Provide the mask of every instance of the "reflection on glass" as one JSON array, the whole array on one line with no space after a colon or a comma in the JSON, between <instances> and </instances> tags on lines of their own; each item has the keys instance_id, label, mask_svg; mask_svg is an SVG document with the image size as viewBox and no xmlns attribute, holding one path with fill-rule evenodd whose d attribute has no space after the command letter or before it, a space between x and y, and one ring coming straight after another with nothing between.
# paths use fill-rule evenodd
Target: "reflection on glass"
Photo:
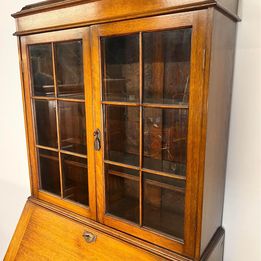
<instances>
[{"instance_id":1,"label":"reflection on glass","mask_svg":"<svg viewBox=\"0 0 261 261\"><path fill-rule=\"evenodd\" d=\"M139 162L139 108L137 107L118 106L104 105L104 114L105 124L104 122L105 130L105 159L126 164L138 166Z\"/></svg>"},{"instance_id":2,"label":"reflection on glass","mask_svg":"<svg viewBox=\"0 0 261 261\"><path fill-rule=\"evenodd\" d=\"M62 154L62 166L64 186L64 198L70 200L86 205L90 204L89 203L88 184L88 178L87 161L86 159L73 156L69 155Z\"/></svg>"},{"instance_id":3,"label":"reflection on glass","mask_svg":"<svg viewBox=\"0 0 261 261\"><path fill-rule=\"evenodd\" d=\"M60 196L61 195L60 188L60 184L59 163L58 154L59 153L46 150L40 149L38 150L39 168L39 175L40 189L44 190L46 191Z\"/></svg>"},{"instance_id":4,"label":"reflection on glass","mask_svg":"<svg viewBox=\"0 0 261 261\"><path fill-rule=\"evenodd\" d=\"M191 29L182 29L177 30L143 33L143 51L144 89L144 102L148 103L183 104L188 103L189 91L190 62L191 44Z\"/></svg>"},{"instance_id":5,"label":"reflection on glass","mask_svg":"<svg viewBox=\"0 0 261 261\"><path fill-rule=\"evenodd\" d=\"M71 41L69 42L63 42L55 44L56 69L56 73L58 89L58 96L61 97L75 98L84 99L83 69L83 64L82 41Z\"/></svg>"},{"instance_id":6,"label":"reflection on glass","mask_svg":"<svg viewBox=\"0 0 261 261\"><path fill-rule=\"evenodd\" d=\"M40 100L36 100L34 101L35 105L35 114L36 134L37 144L39 145L57 148L57 135L56 114L56 102L54 101Z\"/></svg>"},{"instance_id":7,"label":"reflection on glass","mask_svg":"<svg viewBox=\"0 0 261 261\"><path fill-rule=\"evenodd\" d=\"M116 37L102 38L103 58L104 61L103 66L103 100L112 101L124 101L135 102L139 101L139 34L133 35Z\"/></svg>"},{"instance_id":8,"label":"reflection on glass","mask_svg":"<svg viewBox=\"0 0 261 261\"><path fill-rule=\"evenodd\" d=\"M59 101L59 111L60 129L61 149L64 150L82 154L87 154L86 145L86 134L85 107L85 103L69 102L63 102Z\"/></svg>"},{"instance_id":9,"label":"reflection on glass","mask_svg":"<svg viewBox=\"0 0 261 261\"><path fill-rule=\"evenodd\" d=\"M138 171L112 165L106 164L105 170L106 184L106 208L107 212L118 217L137 223L139 223L139 173Z\"/></svg>"},{"instance_id":10,"label":"reflection on glass","mask_svg":"<svg viewBox=\"0 0 261 261\"><path fill-rule=\"evenodd\" d=\"M144 146L143 163L143 167L149 169L160 171L168 172L179 175L185 176L186 174L187 135L188 119L188 110L184 109L168 109L148 108L144 108L143 119L144 130L143 131Z\"/></svg>"},{"instance_id":11,"label":"reflection on glass","mask_svg":"<svg viewBox=\"0 0 261 261\"><path fill-rule=\"evenodd\" d=\"M32 92L34 96L54 96L54 81L53 76L52 55L52 51L51 44L36 44L38 45L33 45L29 46L30 67L31 71L31 78Z\"/></svg>"},{"instance_id":12,"label":"reflection on glass","mask_svg":"<svg viewBox=\"0 0 261 261\"><path fill-rule=\"evenodd\" d=\"M161 176L144 173L143 178L143 225L156 230L178 238L183 239L184 235L184 219L185 197L185 181L178 181L172 178L163 177Z\"/></svg>"}]
</instances>

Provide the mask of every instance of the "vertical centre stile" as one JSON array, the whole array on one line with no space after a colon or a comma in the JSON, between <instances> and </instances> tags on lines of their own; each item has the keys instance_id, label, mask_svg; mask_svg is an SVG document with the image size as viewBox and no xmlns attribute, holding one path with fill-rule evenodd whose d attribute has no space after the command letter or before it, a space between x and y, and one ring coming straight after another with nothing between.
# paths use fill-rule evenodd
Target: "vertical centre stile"
<instances>
[{"instance_id":1,"label":"vertical centre stile","mask_svg":"<svg viewBox=\"0 0 261 261\"><path fill-rule=\"evenodd\" d=\"M56 75L55 56L55 51L54 44L52 41L52 64L53 68L54 86L55 97L56 109L56 118L57 132L57 136L58 142L57 140L58 148L59 166L60 182L61 194L61 198L64 198L64 191L63 180L61 156L61 150L60 137L59 114L58 94L57 79Z\"/></svg>"},{"instance_id":2,"label":"vertical centre stile","mask_svg":"<svg viewBox=\"0 0 261 261\"><path fill-rule=\"evenodd\" d=\"M139 140L140 138L139 155L139 172L140 178L139 183L140 181L139 187L140 185L139 204L139 214L140 212L139 221L139 225L142 226L143 220L142 222L143 216L143 211L142 207L143 203L143 184L142 186L143 180L142 168L143 162L143 134L142 136L143 130L143 118L142 120L143 114L143 109L142 105L143 99L143 58L142 37L142 32L140 32L139 35L139 71L140 75L139 84L139 90L140 102L139 100L140 106L140 116L139 114L140 120L139 124L140 131Z\"/></svg>"}]
</instances>

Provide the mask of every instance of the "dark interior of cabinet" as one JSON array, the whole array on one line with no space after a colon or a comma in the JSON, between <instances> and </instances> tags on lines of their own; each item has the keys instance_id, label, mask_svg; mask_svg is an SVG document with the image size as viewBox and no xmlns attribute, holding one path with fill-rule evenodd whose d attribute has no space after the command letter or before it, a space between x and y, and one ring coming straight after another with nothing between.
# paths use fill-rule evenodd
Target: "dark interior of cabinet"
<instances>
[{"instance_id":1,"label":"dark interior of cabinet","mask_svg":"<svg viewBox=\"0 0 261 261\"><path fill-rule=\"evenodd\" d=\"M33 96L38 96L55 97L56 91L59 97L79 99L84 99L83 67L82 40L75 41L70 41L54 43L53 48L51 44L38 44L29 46L32 81L32 91ZM57 89L55 91L54 81L53 60L52 55L54 54L56 78Z\"/></svg>"},{"instance_id":2,"label":"dark interior of cabinet","mask_svg":"<svg viewBox=\"0 0 261 261\"><path fill-rule=\"evenodd\" d=\"M35 96L42 96L53 97L55 93L52 60L52 48L51 44L37 44L29 46L30 60L31 77L32 95Z\"/></svg>"},{"instance_id":3,"label":"dark interior of cabinet","mask_svg":"<svg viewBox=\"0 0 261 261\"><path fill-rule=\"evenodd\" d=\"M119 217L126 219L135 223L139 223L139 173L138 171L125 168L117 166L106 164L105 174L106 176L107 200L107 209L108 213L112 214Z\"/></svg>"},{"instance_id":4,"label":"dark interior of cabinet","mask_svg":"<svg viewBox=\"0 0 261 261\"><path fill-rule=\"evenodd\" d=\"M139 165L139 108L133 107L104 105L104 117L107 121L105 123L105 141L106 143L105 158L109 160L137 166Z\"/></svg>"},{"instance_id":5,"label":"dark interior of cabinet","mask_svg":"<svg viewBox=\"0 0 261 261\"><path fill-rule=\"evenodd\" d=\"M177 30L154 32L147 32L125 36L102 38L102 54L103 90L102 94L104 126L104 147L106 190L106 211L110 214L148 228L183 239L187 150L187 138L189 107L190 55L191 28ZM41 184L42 189L81 204L88 205L88 180L86 154L86 121L84 97L82 50L82 41L72 41L33 46L30 47L31 57L32 89L36 96L35 107L37 146L44 146L39 153ZM50 152L49 147L56 150ZM45 95L45 101L40 97Z\"/></svg>"},{"instance_id":6,"label":"dark interior of cabinet","mask_svg":"<svg viewBox=\"0 0 261 261\"><path fill-rule=\"evenodd\" d=\"M35 124L36 146L38 153L39 175L39 185L40 189L59 196L63 199L69 200L83 205L88 206L89 202L88 183L87 153L86 138L86 120L83 77L83 53L81 40L68 41L43 44L30 45L29 49L31 80L32 99L34 107Z\"/></svg>"},{"instance_id":7,"label":"dark interior of cabinet","mask_svg":"<svg viewBox=\"0 0 261 261\"><path fill-rule=\"evenodd\" d=\"M143 98L141 103L171 104L188 104L189 92L190 58L190 45L191 29L177 30L143 34ZM157 170L172 169L167 162L175 160L177 164L176 168L181 174L185 172L184 166L186 163L186 141L188 110L176 112L169 110L147 108L143 110L145 148L144 157L145 164L149 169L152 164ZM140 86L139 77L139 39L137 34L125 36L106 38L102 41L104 61L103 68L103 100L117 102L117 101L140 102L139 91ZM105 124L106 139L107 145L106 158L111 160L120 159L120 162L124 163L137 165L139 150L139 117L138 112L139 108L133 108L126 106L104 106L104 117L108 124ZM158 159L163 161L163 163L157 162ZM163 167L156 167L161 164Z\"/></svg>"},{"instance_id":8,"label":"dark interior of cabinet","mask_svg":"<svg viewBox=\"0 0 261 261\"><path fill-rule=\"evenodd\" d=\"M139 34L125 36L104 38L102 40L102 51L104 58L103 63L103 100L110 101L116 101L139 102Z\"/></svg>"},{"instance_id":9,"label":"dark interior of cabinet","mask_svg":"<svg viewBox=\"0 0 261 261\"><path fill-rule=\"evenodd\" d=\"M89 203L88 186L88 176L86 175L87 171L87 160L83 158L76 157L71 155L64 155L66 154L62 155L62 166L64 186L64 198L76 202L80 203L84 205L88 205Z\"/></svg>"},{"instance_id":10,"label":"dark interior of cabinet","mask_svg":"<svg viewBox=\"0 0 261 261\"><path fill-rule=\"evenodd\" d=\"M42 149L39 149L38 152L39 169L40 179L40 184L39 184L41 189L52 193L57 195L61 195L60 179L59 172L59 162L58 153L56 152L46 150Z\"/></svg>"},{"instance_id":11,"label":"dark interior of cabinet","mask_svg":"<svg viewBox=\"0 0 261 261\"><path fill-rule=\"evenodd\" d=\"M72 41L56 43L55 46L56 75L57 83L58 97L75 98L80 99L84 99L84 95L83 72L83 60L82 41Z\"/></svg>"},{"instance_id":12,"label":"dark interior of cabinet","mask_svg":"<svg viewBox=\"0 0 261 261\"><path fill-rule=\"evenodd\" d=\"M153 32L144 33L143 36L143 102L147 103L168 104L188 104L189 94L190 68L191 29L187 29L173 30L169 31Z\"/></svg>"},{"instance_id":13,"label":"dark interior of cabinet","mask_svg":"<svg viewBox=\"0 0 261 261\"><path fill-rule=\"evenodd\" d=\"M136 34L125 36L102 38L103 98L104 133L105 143L105 159L111 164L106 164L105 170L106 186L106 209L108 213L154 230L183 239L184 233L185 185L186 173L187 144L190 67L191 29L186 29ZM139 193L141 181L142 194ZM139 202L142 195L142 204ZM139 217L142 209L142 218ZM117 164L123 164L122 168ZM180 180L174 177L181 177Z\"/></svg>"},{"instance_id":14,"label":"dark interior of cabinet","mask_svg":"<svg viewBox=\"0 0 261 261\"><path fill-rule=\"evenodd\" d=\"M60 133L61 145L61 149L68 151L85 155L87 154L86 141L86 123L85 108L85 104L83 103L72 102L58 101L59 109Z\"/></svg>"},{"instance_id":15,"label":"dark interior of cabinet","mask_svg":"<svg viewBox=\"0 0 261 261\"><path fill-rule=\"evenodd\" d=\"M154 175L147 173L143 173L143 226L151 228L160 231L166 234L174 236L182 239L184 235L183 227L184 227L185 188L185 182L176 180L171 178Z\"/></svg>"}]
</instances>

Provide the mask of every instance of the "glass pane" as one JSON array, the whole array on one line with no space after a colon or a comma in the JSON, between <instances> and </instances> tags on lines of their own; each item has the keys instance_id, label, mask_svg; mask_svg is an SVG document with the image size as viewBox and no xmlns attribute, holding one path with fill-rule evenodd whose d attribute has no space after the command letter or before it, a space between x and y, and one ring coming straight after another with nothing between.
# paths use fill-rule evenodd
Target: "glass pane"
<instances>
[{"instance_id":1,"label":"glass pane","mask_svg":"<svg viewBox=\"0 0 261 261\"><path fill-rule=\"evenodd\" d=\"M191 29L181 29L183 30L178 30L144 33L143 36L143 48L144 90L144 102L148 103L183 104L188 103L189 89L191 41Z\"/></svg>"},{"instance_id":2,"label":"glass pane","mask_svg":"<svg viewBox=\"0 0 261 261\"><path fill-rule=\"evenodd\" d=\"M104 105L105 133L105 159L126 164L138 166L139 162L139 108L137 107L118 106Z\"/></svg>"},{"instance_id":3,"label":"glass pane","mask_svg":"<svg viewBox=\"0 0 261 261\"><path fill-rule=\"evenodd\" d=\"M41 44L37 45L33 45L29 46L30 67L31 71L31 76L32 94L35 96L54 96L54 83L53 74L52 55L52 51L51 44Z\"/></svg>"},{"instance_id":4,"label":"glass pane","mask_svg":"<svg viewBox=\"0 0 261 261\"><path fill-rule=\"evenodd\" d=\"M109 213L127 220L137 223L139 223L139 172L137 171L121 167L106 164L105 168L106 182L106 205L107 213Z\"/></svg>"},{"instance_id":5,"label":"glass pane","mask_svg":"<svg viewBox=\"0 0 261 261\"><path fill-rule=\"evenodd\" d=\"M144 108L143 117L143 122L144 128L143 135L144 143L143 166L144 168L172 173L178 175L186 176L186 165L187 143L188 112L186 109L168 109L148 108Z\"/></svg>"},{"instance_id":6,"label":"glass pane","mask_svg":"<svg viewBox=\"0 0 261 261\"><path fill-rule=\"evenodd\" d=\"M174 236L178 238L183 239L184 235L184 219L185 197L185 181L178 181L172 178L163 177L161 176L144 173L143 178L143 225L154 229L167 234Z\"/></svg>"},{"instance_id":7,"label":"glass pane","mask_svg":"<svg viewBox=\"0 0 261 261\"><path fill-rule=\"evenodd\" d=\"M90 204L89 203L88 182L88 178L87 161L86 159L73 156L69 155L62 154L62 168L63 172L64 190L64 198L67 199L86 205Z\"/></svg>"},{"instance_id":8,"label":"glass pane","mask_svg":"<svg viewBox=\"0 0 261 261\"><path fill-rule=\"evenodd\" d=\"M135 102L139 101L139 35L135 33L135 35L106 38L102 38L103 58L103 100L112 101L124 101Z\"/></svg>"},{"instance_id":9,"label":"glass pane","mask_svg":"<svg viewBox=\"0 0 261 261\"><path fill-rule=\"evenodd\" d=\"M39 100L35 100L35 110L36 134L37 144L40 145L50 147L57 148L57 134L56 113L56 101Z\"/></svg>"},{"instance_id":10,"label":"glass pane","mask_svg":"<svg viewBox=\"0 0 261 261\"><path fill-rule=\"evenodd\" d=\"M83 71L83 62L82 45L82 41L72 41L70 42L63 42L55 44L56 61L56 73L58 89L58 97L64 97L84 99L84 94Z\"/></svg>"},{"instance_id":11,"label":"glass pane","mask_svg":"<svg viewBox=\"0 0 261 261\"><path fill-rule=\"evenodd\" d=\"M85 103L69 102L59 102L59 111L60 129L61 149L64 150L82 154L87 154L86 145L86 131L85 108Z\"/></svg>"},{"instance_id":12,"label":"glass pane","mask_svg":"<svg viewBox=\"0 0 261 261\"><path fill-rule=\"evenodd\" d=\"M40 187L41 189L52 193L60 196L61 194L60 188L60 184L59 163L58 154L59 153L46 150L40 149L38 150L39 166L39 173Z\"/></svg>"}]
</instances>

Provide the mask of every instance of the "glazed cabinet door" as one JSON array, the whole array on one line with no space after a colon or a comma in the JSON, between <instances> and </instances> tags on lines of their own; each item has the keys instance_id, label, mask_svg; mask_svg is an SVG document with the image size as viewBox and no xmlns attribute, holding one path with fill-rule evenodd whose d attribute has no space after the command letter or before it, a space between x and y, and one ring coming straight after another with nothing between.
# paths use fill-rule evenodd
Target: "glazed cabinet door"
<instances>
[{"instance_id":1,"label":"glazed cabinet door","mask_svg":"<svg viewBox=\"0 0 261 261\"><path fill-rule=\"evenodd\" d=\"M204 62L204 56L205 30L200 26L201 20L206 18L203 11L181 14L167 15L95 26L91 29L92 44L93 83L95 95L95 128L100 130L100 141L101 147L95 151L96 160L98 220L102 223L174 251L190 256L194 255L196 228L198 177L200 142L202 113Z\"/></svg>"},{"instance_id":2,"label":"glazed cabinet door","mask_svg":"<svg viewBox=\"0 0 261 261\"><path fill-rule=\"evenodd\" d=\"M21 37L21 48L22 64L24 75L24 92L30 161L33 196L65 208L87 217L96 218L95 187L95 182L93 156L92 95L91 83L89 33L89 28L82 28L48 33L44 33Z\"/></svg>"}]
</instances>

